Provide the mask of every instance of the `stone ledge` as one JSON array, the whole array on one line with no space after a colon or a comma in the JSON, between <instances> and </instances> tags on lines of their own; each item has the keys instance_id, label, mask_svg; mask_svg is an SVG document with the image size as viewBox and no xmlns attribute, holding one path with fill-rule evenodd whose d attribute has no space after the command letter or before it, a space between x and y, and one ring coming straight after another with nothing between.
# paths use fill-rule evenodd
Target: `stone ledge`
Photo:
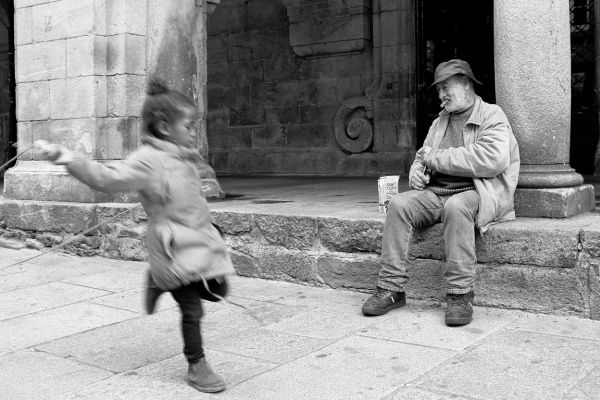
<instances>
[{"instance_id":1,"label":"stone ledge","mask_svg":"<svg viewBox=\"0 0 600 400\"><path fill-rule=\"evenodd\" d=\"M478 276L476 287L476 304L600 319L600 214L589 213L566 219L556 220L523 218L493 226L484 236L477 236ZM376 283L383 225L381 220L338 218L224 211L213 211L213 218L223 229L237 270L240 275L362 291L371 291ZM48 246L66 239L99 221L103 221L133 206L119 203L87 204L3 200L0 204L0 237L21 241L27 245L40 242ZM147 215L138 208L65 248L68 252L88 256L94 255L133 260L147 260L145 245ZM443 298L443 240L441 226L437 225L417 233L411 253L415 259L407 289L409 296L417 298Z\"/></svg>"}]
</instances>

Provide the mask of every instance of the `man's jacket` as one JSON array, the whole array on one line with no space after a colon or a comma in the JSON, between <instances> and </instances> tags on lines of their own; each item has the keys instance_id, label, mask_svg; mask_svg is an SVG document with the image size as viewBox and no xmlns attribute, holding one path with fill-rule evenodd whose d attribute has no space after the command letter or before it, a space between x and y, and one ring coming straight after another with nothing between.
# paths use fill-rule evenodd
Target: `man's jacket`
<instances>
[{"instance_id":1,"label":"man's jacket","mask_svg":"<svg viewBox=\"0 0 600 400\"><path fill-rule=\"evenodd\" d=\"M474 185L479 195L479 210L475 222L483 234L491 224L515 219L514 204L514 194L517 184L520 165L519 148L507 118L499 106L486 103L478 96L476 99L473 111L465 126L463 134L464 147L444 149L438 148L449 122L450 114L444 109L430 127L424 145L433 148L425 160L425 164L437 171L448 175L473 178ZM418 151L408 177L410 182L415 171L423 169L422 152Z\"/></svg>"}]
</instances>

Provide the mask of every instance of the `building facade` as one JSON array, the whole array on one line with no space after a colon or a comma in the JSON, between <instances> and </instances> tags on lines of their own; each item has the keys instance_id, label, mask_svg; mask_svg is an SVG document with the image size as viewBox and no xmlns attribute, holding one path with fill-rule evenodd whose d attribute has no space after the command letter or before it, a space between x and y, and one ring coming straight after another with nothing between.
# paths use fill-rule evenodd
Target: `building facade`
<instances>
[{"instance_id":1,"label":"building facade","mask_svg":"<svg viewBox=\"0 0 600 400\"><path fill-rule=\"evenodd\" d=\"M469 14L449 7L441 0L221 0L182 0L175 2L143 0L15 0L14 7L16 122L19 149L24 150L39 138L63 144L103 162L123 159L139 146L139 114L148 75L158 75L197 101L200 116L197 147L219 174L337 175L354 176L406 173L439 108L436 98L426 90L437 62L454 57L467 59L484 85L479 93L487 100L499 103L507 114L521 147L522 170L516 197L517 215L537 217L568 217L594 208L594 191L569 164L572 114L572 15L577 6L589 13L591 0L550 2L543 0L468 0ZM40 212L52 202L52 210L70 210L68 215L86 215L93 204L109 202L135 202L135 193L109 195L95 192L69 176L64 169L39 160L29 151L5 175L3 219L20 217L5 225L16 229L43 230L48 223ZM203 169L207 184L214 182L214 170ZM584 25L596 26L587 13ZM595 75L588 65L584 76ZM581 93L590 91L584 82Z\"/></svg>"}]
</instances>

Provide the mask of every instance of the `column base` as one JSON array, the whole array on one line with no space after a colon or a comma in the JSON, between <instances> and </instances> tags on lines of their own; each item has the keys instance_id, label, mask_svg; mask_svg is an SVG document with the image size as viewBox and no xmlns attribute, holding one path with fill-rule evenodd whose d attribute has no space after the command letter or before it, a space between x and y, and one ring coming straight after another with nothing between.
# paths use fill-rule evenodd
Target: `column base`
<instances>
[{"instance_id":1,"label":"column base","mask_svg":"<svg viewBox=\"0 0 600 400\"><path fill-rule=\"evenodd\" d=\"M537 189L517 188L514 195L515 206L515 210L517 217L551 218L566 218L594 210L595 206L594 186L587 184L565 188L547 189Z\"/></svg>"},{"instance_id":2,"label":"column base","mask_svg":"<svg viewBox=\"0 0 600 400\"><path fill-rule=\"evenodd\" d=\"M48 162L36 161L18 161L17 165L9 170L5 175L4 198L14 200L23 200L84 203L134 203L139 201L136 191L112 193L104 193L93 190L70 175L64 166L56 166ZM202 180L202 187L206 198L221 198L220 188L217 179L208 178Z\"/></svg>"}]
</instances>

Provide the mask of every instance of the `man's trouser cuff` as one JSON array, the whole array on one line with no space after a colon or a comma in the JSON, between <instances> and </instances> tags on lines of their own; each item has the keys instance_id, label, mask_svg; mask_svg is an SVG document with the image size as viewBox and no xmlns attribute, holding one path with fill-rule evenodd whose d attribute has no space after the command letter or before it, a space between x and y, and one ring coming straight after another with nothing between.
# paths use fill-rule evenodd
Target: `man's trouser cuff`
<instances>
[{"instance_id":1,"label":"man's trouser cuff","mask_svg":"<svg viewBox=\"0 0 600 400\"><path fill-rule=\"evenodd\" d=\"M377 287L390 291L395 292L404 292L404 288L401 286L392 285L384 283L383 283L379 281L377 284Z\"/></svg>"}]
</instances>

